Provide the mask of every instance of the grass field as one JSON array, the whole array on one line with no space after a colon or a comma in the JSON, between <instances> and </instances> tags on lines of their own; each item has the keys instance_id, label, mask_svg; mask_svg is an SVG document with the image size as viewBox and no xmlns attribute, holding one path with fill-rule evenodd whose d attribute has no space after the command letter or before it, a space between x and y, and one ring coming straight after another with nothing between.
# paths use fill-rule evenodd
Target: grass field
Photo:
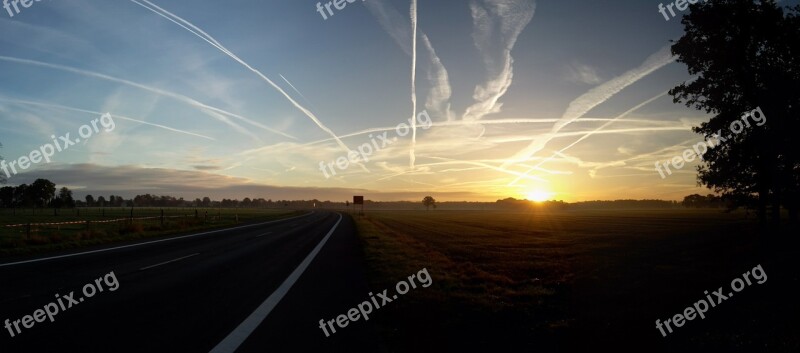
<instances>
[{"instance_id":1,"label":"grass field","mask_svg":"<svg viewBox=\"0 0 800 353\"><path fill-rule=\"evenodd\" d=\"M0 209L0 256L20 255L142 238L168 234L231 226L242 222L264 221L292 216L302 212L282 209L170 208L163 208L163 222L162 217L162 208L134 208L131 215L131 208L112 207L114 208L96 208L62 209L55 216L52 209Z\"/></svg>"},{"instance_id":2,"label":"grass field","mask_svg":"<svg viewBox=\"0 0 800 353\"><path fill-rule=\"evenodd\" d=\"M398 211L372 212L356 220L364 247L372 289L392 288L396 282L426 267L434 280L432 287L416 289L374 316L392 352L487 351L524 351L528 352L583 351L605 348L654 352L692 349L708 351L798 351L800 331L795 319L800 309L793 297L799 287L796 272L799 252L786 235L771 237L760 234L754 220L716 210L675 210L637 211L571 211L519 213L464 211ZM702 292L715 290L761 263L769 279L767 283L747 288L717 308L710 309L706 319L691 321L664 339L655 326L655 319L666 320L705 296Z\"/></svg>"}]
</instances>

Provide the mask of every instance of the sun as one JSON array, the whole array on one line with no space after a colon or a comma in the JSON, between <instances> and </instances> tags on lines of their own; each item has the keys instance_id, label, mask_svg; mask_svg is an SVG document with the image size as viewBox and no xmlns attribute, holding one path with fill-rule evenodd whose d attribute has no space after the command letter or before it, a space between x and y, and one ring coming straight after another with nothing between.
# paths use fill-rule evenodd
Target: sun
<instances>
[{"instance_id":1,"label":"sun","mask_svg":"<svg viewBox=\"0 0 800 353\"><path fill-rule=\"evenodd\" d=\"M545 191L538 189L534 190L532 190L528 192L526 196L528 200L534 201L537 202L541 202L546 201L552 197L553 193Z\"/></svg>"}]
</instances>

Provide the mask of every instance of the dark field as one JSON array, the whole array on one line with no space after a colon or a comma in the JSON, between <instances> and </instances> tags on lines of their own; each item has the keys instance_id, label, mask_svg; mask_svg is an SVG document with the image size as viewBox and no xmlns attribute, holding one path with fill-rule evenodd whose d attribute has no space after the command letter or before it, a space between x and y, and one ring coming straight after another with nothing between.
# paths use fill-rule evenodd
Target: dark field
<instances>
[{"instance_id":1,"label":"dark field","mask_svg":"<svg viewBox=\"0 0 800 353\"><path fill-rule=\"evenodd\" d=\"M366 255L372 289L394 288L395 283L426 267L434 280L430 288L417 288L376 315L382 335L391 351L406 352L510 351L521 352L589 351L686 352L800 352L800 325L796 322L800 309L796 300L798 251L790 231L775 235L761 234L754 220L741 213L726 214L716 210L642 210L634 211L572 211L520 213L453 211L400 211L370 212L357 220ZM656 318L665 321L721 286L729 293L731 281L760 264L769 279L761 285L754 283L707 312L705 319L695 318L664 338L655 326Z\"/></svg>"}]
</instances>

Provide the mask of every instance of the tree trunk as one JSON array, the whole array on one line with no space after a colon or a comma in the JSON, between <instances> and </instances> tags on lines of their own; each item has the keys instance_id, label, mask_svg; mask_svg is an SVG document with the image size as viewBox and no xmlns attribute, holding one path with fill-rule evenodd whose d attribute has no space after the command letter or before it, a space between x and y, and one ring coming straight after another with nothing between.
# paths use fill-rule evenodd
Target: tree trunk
<instances>
[{"instance_id":1,"label":"tree trunk","mask_svg":"<svg viewBox=\"0 0 800 353\"><path fill-rule=\"evenodd\" d=\"M767 193L762 186L760 191L759 189L759 194L757 208L757 215L760 227L765 227L767 224L767 217L766 213L767 209Z\"/></svg>"},{"instance_id":2,"label":"tree trunk","mask_svg":"<svg viewBox=\"0 0 800 353\"><path fill-rule=\"evenodd\" d=\"M783 190L780 177L780 172L777 166L777 162L773 163L771 168L772 182L771 184L772 190L770 201L771 207L771 217L770 222L771 228L776 231L780 228L781 218L781 206L783 199ZM773 161L777 161L777 158L773 156ZM772 147L775 145L771 144L769 145ZM774 148L773 151L777 151Z\"/></svg>"},{"instance_id":3,"label":"tree trunk","mask_svg":"<svg viewBox=\"0 0 800 353\"><path fill-rule=\"evenodd\" d=\"M770 213L771 211L770 218L770 225L773 230L778 230L780 227L780 211L781 213L780 201L775 197L771 202Z\"/></svg>"}]
</instances>

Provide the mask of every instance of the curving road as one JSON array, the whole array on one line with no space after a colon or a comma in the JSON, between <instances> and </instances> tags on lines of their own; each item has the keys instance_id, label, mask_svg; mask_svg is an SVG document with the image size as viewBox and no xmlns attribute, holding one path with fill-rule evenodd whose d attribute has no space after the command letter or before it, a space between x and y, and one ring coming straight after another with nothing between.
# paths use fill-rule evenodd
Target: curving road
<instances>
[{"instance_id":1,"label":"curving road","mask_svg":"<svg viewBox=\"0 0 800 353\"><path fill-rule=\"evenodd\" d=\"M319 319L335 317L364 300L369 290L363 275L363 258L350 216L318 211L294 218L242 226L231 229L199 233L0 263L0 352L294 352L317 351L375 352L384 350L369 321L356 322L327 339L318 326Z\"/></svg>"}]
</instances>

